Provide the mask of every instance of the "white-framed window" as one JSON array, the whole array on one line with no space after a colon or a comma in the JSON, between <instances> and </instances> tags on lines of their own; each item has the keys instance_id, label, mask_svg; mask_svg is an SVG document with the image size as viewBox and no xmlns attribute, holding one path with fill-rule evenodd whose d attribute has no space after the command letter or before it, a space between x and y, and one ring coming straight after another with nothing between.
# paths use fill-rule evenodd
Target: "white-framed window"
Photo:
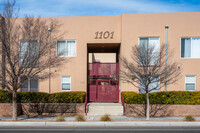
<instances>
[{"instance_id":1,"label":"white-framed window","mask_svg":"<svg viewBox=\"0 0 200 133\"><path fill-rule=\"evenodd\" d=\"M191 91L195 90L196 84L196 76L191 75L187 75L186 77L185 75L185 90L187 91Z\"/></svg>"},{"instance_id":2,"label":"white-framed window","mask_svg":"<svg viewBox=\"0 0 200 133\"><path fill-rule=\"evenodd\" d=\"M71 90L71 77L69 76L62 76L62 81L61 85L62 83L61 87L62 85L62 90Z\"/></svg>"},{"instance_id":3,"label":"white-framed window","mask_svg":"<svg viewBox=\"0 0 200 133\"><path fill-rule=\"evenodd\" d=\"M200 58L200 51L199 53L200 49L200 37L194 37L190 38L181 38L181 58Z\"/></svg>"},{"instance_id":4,"label":"white-framed window","mask_svg":"<svg viewBox=\"0 0 200 133\"><path fill-rule=\"evenodd\" d=\"M139 65L146 66L159 65L160 59L159 53L160 49L160 39L157 37L140 37L139 40L139 52L140 56L139 61Z\"/></svg>"},{"instance_id":5,"label":"white-framed window","mask_svg":"<svg viewBox=\"0 0 200 133\"><path fill-rule=\"evenodd\" d=\"M29 67L38 67L38 41L36 40L21 40L20 43L20 51L19 55L20 59L19 62L20 66Z\"/></svg>"},{"instance_id":6,"label":"white-framed window","mask_svg":"<svg viewBox=\"0 0 200 133\"><path fill-rule=\"evenodd\" d=\"M145 77L140 77L139 84L139 93L145 93L145 81L148 81L148 78L151 78L151 82L148 89L150 92L151 93L155 92L159 92L160 90L160 77L159 76L155 76L147 77L143 76Z\"/></svg>"},{"instance_id":7,"label":"white-framed window","mask_svg":"<svg viewBox=\"0 0 200 133\"><path fill-rule=\"evenodd\" d=\"M25 76L24 76L20 78L21 82L23 82L23 86L22 84L20 91L23 92L38 92L38 78L36 77L29 78Z\"/></svg>"},{"instance_id":8,"label":"white-framed window","mask_svg":"<svg viewBox=\"0 0 200 133\"><path fill-rule=\"evenodd\" d=\"M57 43L57 56L66 57L71 57L76 56L76 41L74 40L58 40Z\"/></svg>"}]
</instances>

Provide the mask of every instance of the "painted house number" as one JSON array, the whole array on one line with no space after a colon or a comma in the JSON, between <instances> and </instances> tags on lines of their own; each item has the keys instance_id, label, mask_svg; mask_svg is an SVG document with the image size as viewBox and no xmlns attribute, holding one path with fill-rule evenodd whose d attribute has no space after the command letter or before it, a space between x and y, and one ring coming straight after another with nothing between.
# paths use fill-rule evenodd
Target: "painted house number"
<instances>
[{"instance_id":1,"label":"painted house number","mask_svg":"<svg viewBox=\"0 0 200 133\"><path fill-rule=\"evenodd\" d=\"M107 38L112 39L113 39L114 33L115 32L104 31L106 32L101 31L100 33L99 31L95 33L95 39L109 39Z\"/></svg>"}]
</instances>

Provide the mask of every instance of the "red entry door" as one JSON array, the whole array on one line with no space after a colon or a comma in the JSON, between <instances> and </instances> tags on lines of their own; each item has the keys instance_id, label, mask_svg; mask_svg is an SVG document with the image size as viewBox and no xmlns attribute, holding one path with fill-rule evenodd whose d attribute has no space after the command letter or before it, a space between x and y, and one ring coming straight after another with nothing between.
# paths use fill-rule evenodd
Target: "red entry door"
<instances>
[{"instance_id":1,"label":"red entry door","mask_svg":"<svg viewBox=\"0 0 200 133\"><path fill-rule=\"evenodd\" d=\"M88 91L89 95L89 102L118 102L119 100L119 87L118 83L115 83L119 81L117 81L109 79L104 79L100 80L96 79L98 80L90 80L89 83L89 87Z\"/></svg>"}]
</instances>

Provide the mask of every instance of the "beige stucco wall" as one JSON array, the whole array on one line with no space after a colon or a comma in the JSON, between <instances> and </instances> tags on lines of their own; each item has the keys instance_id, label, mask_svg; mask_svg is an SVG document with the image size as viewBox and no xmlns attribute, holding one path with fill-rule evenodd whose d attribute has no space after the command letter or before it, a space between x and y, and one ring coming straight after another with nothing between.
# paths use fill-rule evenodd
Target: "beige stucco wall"
<instances>
[{"instance_id":1,"label":"beige stucco wall","mask_svg":"<svg viewBox=\"0 0 200 133\"><path fill-rule=\"evenodd\" d=\"M55 68L50 71L57 75L51 78L51 93L57 92L61 92L61 76L71 76L71 91L87 91L87 63L88 61L87 44L95 45L95 43L102 44L120 43L120 55L130 58L130 50L133 45L138 45L138 41L139 37L160 37L160 44L165 44L165 24L169 25L168 36L168 44L174 51L173 59L179 62L182 70L182 74L180 80L176 83L167 87L170 92L174 90L185 91L185 75L196 75L196 90L200 91L200 85L199 81L200 75L199 71L200 65L200 59L181 59L181 43L180 41L181 37L200 37L200 28L199 24L200 16L200 12L191 12L189 13L143 13L123 14L119 16L94 16L72 17L53 17L62 24L60 31L65 33L61 40L76 40L76 57L60 57L61 58L66 58L67 61L70 58L69 62L65 63L60 67ZM138 89L122 82L120 82L120 91L138 91ZM105 33L107 30L109 33L114 32L113 38L100 38L96 39L96 32L101 32ZM39 91L48 92L48 79L43 81L39 81ZM52 18L46 17L47 20Z\"/></svg>"},{"instance_id":2,"label":"beige stucco wall","mask_svg":"<svg viewBox=\"0 0 200 133\"><path fill-rule=\"evenodd\" d=\"M200 59L181 59L181 37L200 37L200 29L199 24L200 16L200 12L194 12L192 13L146 13L126 14L122 14L122 29L121 52L120 54L123 56L129 57L132 44L133 45L138 45L139 41L139 37L160 37L160 44L165 44L166 40L166 36L165 25L169 25L168 34L168 45L170 49L174 51L173 58L175 60L179 63L182 70L181 79L174 84L168 86L168 90L171 91L175 90L176 91L185 91L185 75L196 75L196 90L199 91L200 89L200 85L199 81L200 75L199 71L200 65ZM121 83L121 91L138 91L138 88ZM164 91L164 88L160 89Z\"/></svg>"},{"instance_id":3,"label":"beige stucco wall","mask_svg":"<svg viewBox=\"0 0 200 133\"><path fill-rule=\"evenodd\" d=\"M61 32L65 32L64 37L63 35L62 40L76 40L76 56L74 57L63 57L61 58L66 58L66 60L70 58L70 61L62 65L62 67L56 68L51 70L52 72L56 74L56 76L52 77L51 80L51 93L57 92L61 92L61 76L71 76L71 91L86 91L87 85L87 43L119 43L121 39L121 16L86 16L82 17L58 17L52 18L58 20L62 25L60 29ZM103 32L101 31L106 32L106 31L113 32L114 30L114 34L112 40L111 38L103 39L105 38L99 39L95 39L96 35L94 34L97 32ZM39 91L48 92L48 79L43 81L39 81ZM43 18L46 19L51 19L49 18Z\"/></svg>"}]
</instances>

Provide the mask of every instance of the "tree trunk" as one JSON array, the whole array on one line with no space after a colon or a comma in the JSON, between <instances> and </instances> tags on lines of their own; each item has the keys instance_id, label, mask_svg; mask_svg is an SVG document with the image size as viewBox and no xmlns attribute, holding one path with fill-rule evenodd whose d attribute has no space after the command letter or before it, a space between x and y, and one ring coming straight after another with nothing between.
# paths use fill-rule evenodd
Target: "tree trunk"
<instances>
[{"instance_id":1,"label":"tree trunk","mask_svg":"<svg viewBox=\"0 0 200 133\"><path fill-rule=\"evenodd\" d=\"M146 108L146 120L149 120L150 116L148 115L150 115L149 112L150 114L149 107L149 93L146 93L146 101L147 99Z\"/></svg>"},{"instance_id":2,"label":"tree trunk","mask_svg":"<svg viewBox=\"0 0 200 133\"><path fill-rule=\"evenodd\" d=\"M17 121L17 91L13 89L13 95L12 99L13 103L13 113L12 117L13 121Z\"/></svg>"}]
</instances>

